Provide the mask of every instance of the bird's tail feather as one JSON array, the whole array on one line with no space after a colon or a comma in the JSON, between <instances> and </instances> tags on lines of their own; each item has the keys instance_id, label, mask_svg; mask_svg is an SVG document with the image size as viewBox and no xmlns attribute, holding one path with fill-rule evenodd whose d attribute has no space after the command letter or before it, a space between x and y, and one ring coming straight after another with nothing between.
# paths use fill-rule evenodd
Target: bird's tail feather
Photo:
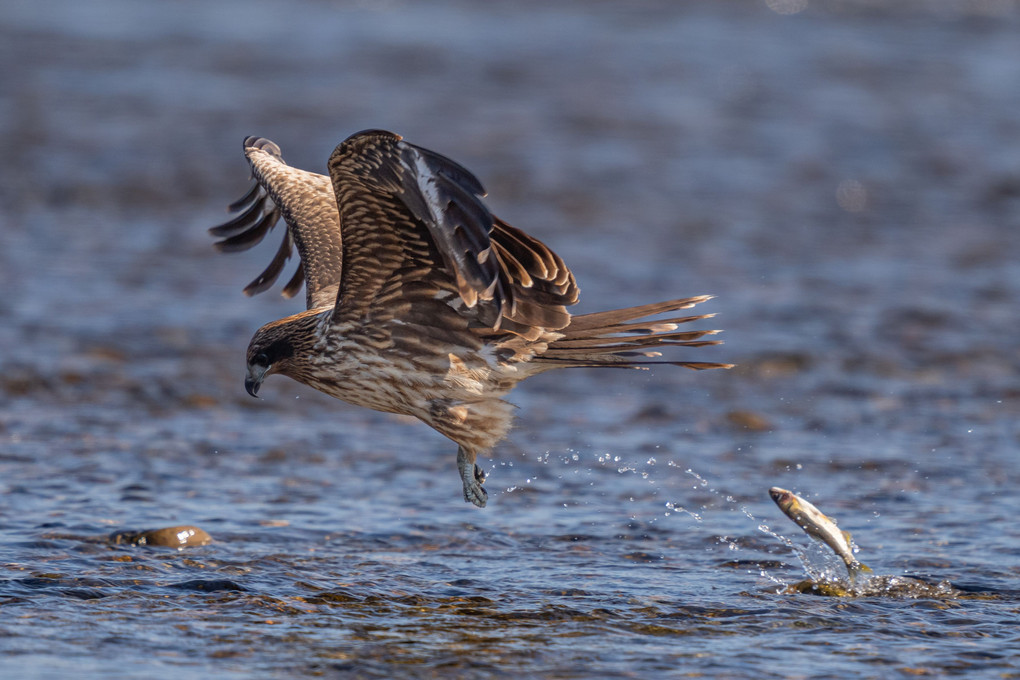
<instances>
[{"instance_id":1,"label":"bird's tail feather","mask_svg":"<svg viewBox=\"0 0 1020 680\"><path fill-rule=\"evenodd\" d=\"M716 368L731 368L732 364L709 362L654 360L662 353L649 348L692 347L721 344L720 340L702 339L721 332L717 330L677 331L678 325L711 317L715 314L695 315L645 321L636 321L647 317L690 308L711 298L711 296L692 297L572 317L569 325L560 331L563 337L549 344L548 349L533 361L551 368L597 366L642 369L649 365L666 364L681 366L697 370Z\"/></svg>"}]
</instances>

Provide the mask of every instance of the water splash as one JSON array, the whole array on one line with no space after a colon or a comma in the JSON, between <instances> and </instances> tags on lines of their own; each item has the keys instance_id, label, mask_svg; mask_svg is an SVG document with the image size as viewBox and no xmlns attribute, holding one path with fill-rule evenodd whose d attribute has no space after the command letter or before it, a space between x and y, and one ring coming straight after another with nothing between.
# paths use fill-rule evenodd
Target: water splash
<instances>
[{"instance_id":1,"label":"water splash","mask_svg":"<svg viewBox=\"0 0 1020 680\"><path fill-rule=\"evenodd\" d=\"M703 520L701 515L684 507L671 502L666 502L665 505L668 511L663 514L667 517L674 513L683 513L688 515L700 523Z\"/></svg>"}]
</instances>

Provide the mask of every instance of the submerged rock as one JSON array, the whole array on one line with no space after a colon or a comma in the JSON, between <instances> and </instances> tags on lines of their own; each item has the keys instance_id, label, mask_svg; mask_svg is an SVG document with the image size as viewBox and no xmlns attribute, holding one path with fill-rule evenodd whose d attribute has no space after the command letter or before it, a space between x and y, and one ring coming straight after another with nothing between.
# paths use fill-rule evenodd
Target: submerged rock
<instances>
[{"instance_id":1,"label":"submerged rock","mask_svg":"<svg viewBox=\"0 0 1020 680\"><path fill-rule=\"evenodd\" d=\"M953 599L961 596L961 591L955 588L947 581L932 583L908 577L879 575L861 579L853 585L841 582L805 580L789 585L780 592L788 594L806 594L835 597L881 597L904 598Z\"/></svg>"},{"instance_id":2,"label":"submerged rock","mask_svg":"<svg viewBox=\"0 0 1020 680\"><path fill-rule=\"evenodd\" d=\"M180 525L171 527L134 532L116 532L109 537L109 542L115 545L124 544L169 547L180 549L205 545L212 541L212 537L205 531L198 527L190 525Z\"/></svg>"}]
</instances>

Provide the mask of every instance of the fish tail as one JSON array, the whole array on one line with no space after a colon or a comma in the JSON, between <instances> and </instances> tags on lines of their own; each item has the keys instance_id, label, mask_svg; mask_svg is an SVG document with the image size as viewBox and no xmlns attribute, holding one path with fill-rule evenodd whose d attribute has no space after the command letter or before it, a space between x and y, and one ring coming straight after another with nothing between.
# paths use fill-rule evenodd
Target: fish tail
<instances>
[{"instance_id":1,"label":"fish tail","mask_svg":"<svg viewBox=\"0 0 1020 680\"><path fill-rule=\"evenodd\" d=\"M852 576L862 573L873 573L872 569L866 565L855 560L852 564L848 565L848 570Z\"/></svg>"}]
</instances>

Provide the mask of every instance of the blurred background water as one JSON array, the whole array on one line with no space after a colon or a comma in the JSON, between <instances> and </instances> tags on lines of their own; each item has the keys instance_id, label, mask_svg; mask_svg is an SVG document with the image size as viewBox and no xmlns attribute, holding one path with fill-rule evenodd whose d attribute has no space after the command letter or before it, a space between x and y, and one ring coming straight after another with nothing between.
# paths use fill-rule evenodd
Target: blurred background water
<instances>
[{"instance_id":1,"label":"blurred background water","mask_svg":"<svg viewBox=\"0 0 1020 680\"><path fill-rule=\"evenodd\" d=\"M6 155L0 174L0 648L4 677L178 677L776 677L1019 676L1020 413L1020 116L1020 4L1007 0L771 0L748 2L180 2L6 0L0 12L0 123ZM515 391L518 426L485 466L491 503L482 512L462 502L451 443L419 424L342 404L280 378L268 381L258 402L243 391L244 348L256 327L302 307L273 293L248 300L239 291L271 258L272 246L232 257L215 254L205 231L248 186L240 141L251 133L274 139L291 165L321 172L334 145L368 126L386 128L461 162L483 180L494 212L553 246L583 286L579 312L707 292L727 345L691 351L698 359L738 363L734 371L566 372L534 378ZM775 593L806 575L793 550L765 529L807 548L807 539L768 500L773 484L796 490L853 531L862 559L880 573L950 581L967 595L960 599L830 598ZM106 544L110 532L194 523L213 534L214 544L181 550Z\"/></svg>"}]
</instances>

